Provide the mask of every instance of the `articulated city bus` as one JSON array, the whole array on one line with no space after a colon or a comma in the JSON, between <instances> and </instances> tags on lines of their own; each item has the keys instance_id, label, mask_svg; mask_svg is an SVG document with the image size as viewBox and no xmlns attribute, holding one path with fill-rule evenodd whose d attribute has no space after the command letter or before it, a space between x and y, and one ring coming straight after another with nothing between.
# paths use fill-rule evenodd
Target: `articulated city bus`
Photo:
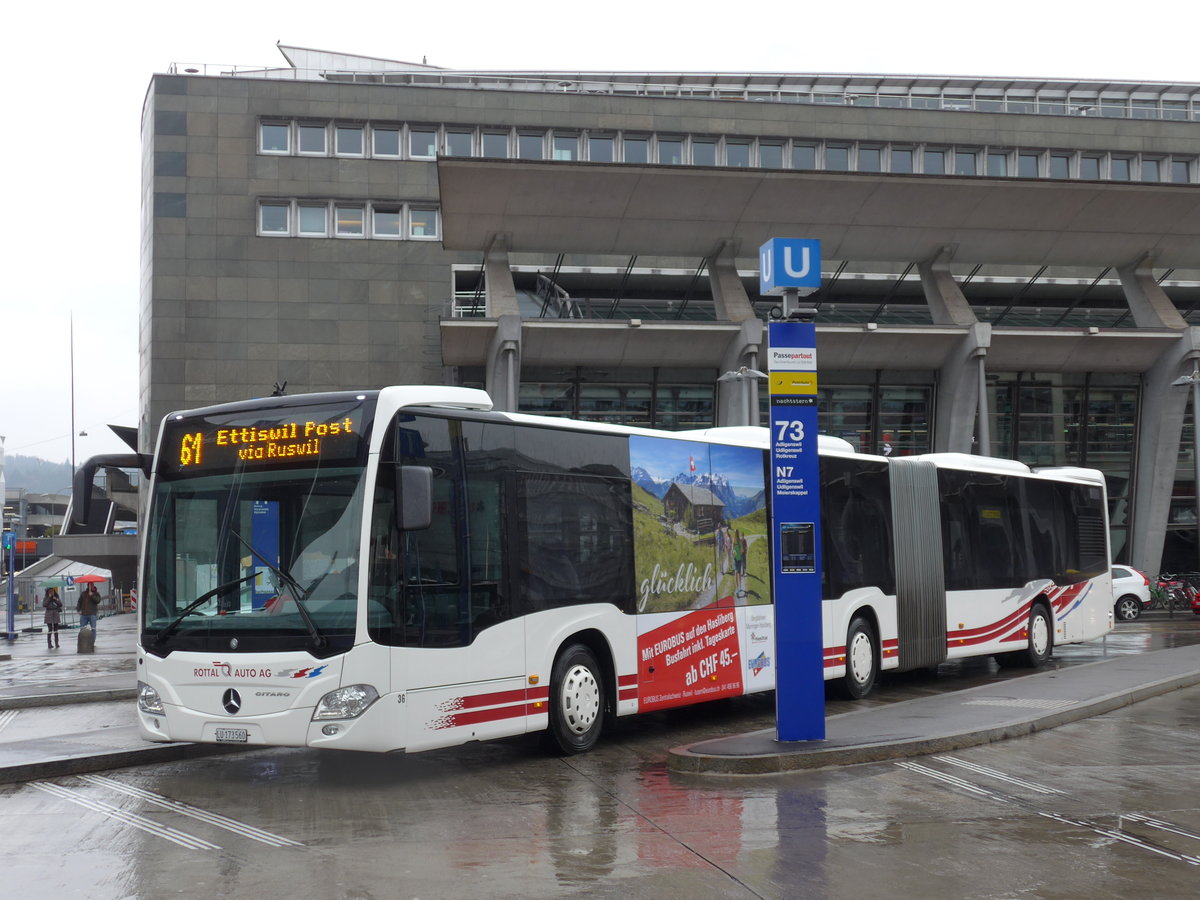
<instances>
[{"instance_id":1,"label":"articulated city bus","mask_svg":"<svg viewBox=\"0 0 1200 900\"><path fill-rule=\"evenodd\" d=\"M494 411L482 390L407 385L374 391L268 398L177 413L164 418L153 461L142 554L138 706L141 731L148 740L415 751L538 731L555 752L578 753L593 747L607 718L774 689L775 655L767 428L723 428L674 433ZM1048 658L1054 644L1091 639L1112 628L1105 493L1101 473L1084 469L1032 470L1019 463L953 454L891 459L858 454L840 438L821 439L824 601L810 601L823 622L825 676L854 698L868 693L879 671L933 666L944 660L980 654L1036 665ZM804 552L805 542L789 534L779 541L789 555Z\"/></svg>"}]
</instances>

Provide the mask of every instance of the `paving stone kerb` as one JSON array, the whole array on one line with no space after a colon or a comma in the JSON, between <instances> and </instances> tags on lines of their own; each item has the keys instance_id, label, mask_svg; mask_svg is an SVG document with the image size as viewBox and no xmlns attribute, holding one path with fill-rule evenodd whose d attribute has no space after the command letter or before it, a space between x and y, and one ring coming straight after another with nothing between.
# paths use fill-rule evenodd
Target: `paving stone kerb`
<instances>
[{"instance_id":1,"label":"paving stone kerb","mask_svg":"<svg viewBox=\"0 0 1200 900\"><path fill-rule=\"evenodd\" d=\"M1104 713L1175 690L1200 684L1200 646L1190 646L1107 660L960 691L830 717L826 724L826 741L783 744L775 740L774 728L670 749L668 767L672 772L709 775L761 775L808 769L882 761L966 748L1029 734Z\"/></svg>"}]
</instances>

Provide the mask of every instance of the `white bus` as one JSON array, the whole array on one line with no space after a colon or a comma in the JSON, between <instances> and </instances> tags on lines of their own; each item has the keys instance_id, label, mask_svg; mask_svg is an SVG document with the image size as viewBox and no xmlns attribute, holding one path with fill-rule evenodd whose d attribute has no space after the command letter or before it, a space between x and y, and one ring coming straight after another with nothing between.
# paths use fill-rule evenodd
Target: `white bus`
<instances>
[{"instance_id":1,"label":"white bus","mask_svg":"<svg viewBox=\"0 0 1200 900\"><path fill-rule=\"evenodd\" d=\"M411 752L540 731L553 751L573 754L591 749L606 718L772 689L775 682L767 428L668 432L493 411L486 393L465 388L405 386L372 391L270 398L176 413L164 419L153 460L137 457L152 475L142 551L138 719L146 739ZM1100 473L1081 469L1032 471L1018 463L947 453L897 459L859 455L840 439L821 439L824 672L854 698L868 693L879 671L934 666L947 659L982 654L1037 665L1056 644L1094 638L1112 628L1105 493ZM78 518L87 519L88 483L99 458L88 462L77 486ZM785 535L785 552L802 552L801 541Z\"/></svg>"}]
</instances>

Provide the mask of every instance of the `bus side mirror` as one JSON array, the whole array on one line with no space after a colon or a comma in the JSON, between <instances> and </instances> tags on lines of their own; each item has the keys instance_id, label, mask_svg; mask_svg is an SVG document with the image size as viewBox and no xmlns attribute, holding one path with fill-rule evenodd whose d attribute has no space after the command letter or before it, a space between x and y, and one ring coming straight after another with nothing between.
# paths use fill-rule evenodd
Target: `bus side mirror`
<instances>
[{"instance_id":1,"label":"bus side mirror","mask_svg":"<svg viewBox=\"0 0 1200 900\"><path fill-rule=\"evenodd\" d=\"M397 465L397 474L398 496L396 506L397 527L403 531L410 531L426 529L432 524L432 471L431 467Z\"/></svg>"}]
</instances>

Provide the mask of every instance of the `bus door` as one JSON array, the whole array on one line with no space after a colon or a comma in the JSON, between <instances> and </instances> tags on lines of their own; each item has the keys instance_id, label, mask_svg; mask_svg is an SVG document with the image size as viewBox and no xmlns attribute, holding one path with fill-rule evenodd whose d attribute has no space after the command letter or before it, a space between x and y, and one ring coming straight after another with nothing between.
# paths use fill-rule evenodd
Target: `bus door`
<instances>
[{"instance_id":1,"label":"bus door","mask_svg":"<svg viewBox=\"0 0 1200 900\"><path fill-rule=\"evenodd\" d=\"M388 543L395 543L394 580L386 605L390 607L387 642L393 645L392 687L403 699L407 749L419 750L525 732L525 646L523 621L512 618L505 567L505 533L502 527L506 482L483 441L482 425L429 417L411 417L398 428L401 464L429 470L433 508L428 527L393 532Z\"/></svg>"}]
</instances>

